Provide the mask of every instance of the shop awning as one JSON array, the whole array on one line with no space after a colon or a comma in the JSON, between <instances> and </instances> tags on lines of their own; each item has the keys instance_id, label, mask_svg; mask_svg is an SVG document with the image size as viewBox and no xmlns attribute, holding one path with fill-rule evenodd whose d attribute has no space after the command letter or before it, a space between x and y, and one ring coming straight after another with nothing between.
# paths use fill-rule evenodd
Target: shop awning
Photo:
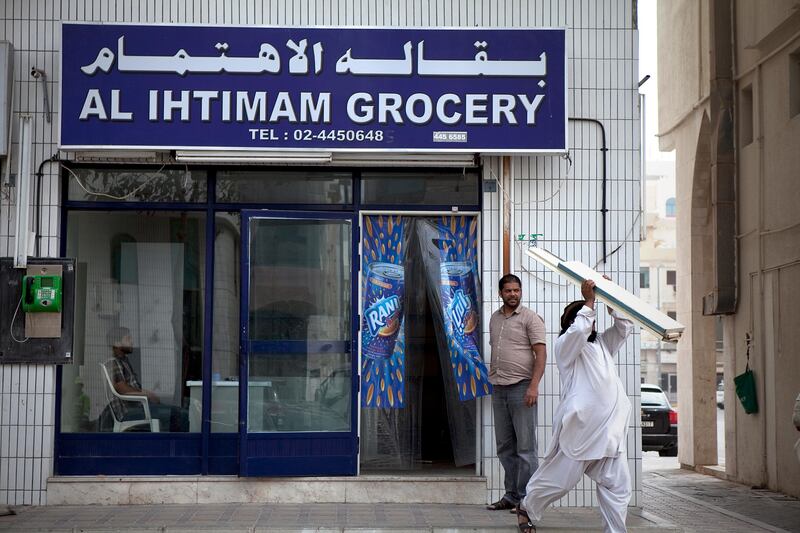
<instances>
[{"instance_id":1,"label":"shop awning","mask_svg":"<svg viewBox=\"0 0 800 533\"><path fill-rule=\"evenodd\" d=\"M679 339L684 329L684 326L612 281L605 279L603 275L579 261L565 261L541 248L532 247L525 250L526 254L554 272L564 277L577 286L581 285L584 280L589 279L595 281L595 291L598 299L603 301L641 326L663 340L675 342Z\"/></svg>"}]
</instances>

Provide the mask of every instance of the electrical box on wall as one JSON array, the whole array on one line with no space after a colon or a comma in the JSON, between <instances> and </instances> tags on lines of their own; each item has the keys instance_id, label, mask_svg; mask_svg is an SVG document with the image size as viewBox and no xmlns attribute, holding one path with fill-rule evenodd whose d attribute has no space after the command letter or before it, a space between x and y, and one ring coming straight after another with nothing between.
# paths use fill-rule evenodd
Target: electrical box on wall
<instances>
[{"instance_id":1,"label":"electrical box on wall","mask_svg":"<svg viewBox=\"0 0 800 533\"><path fill-rule=\"evenodd\" d=\"M0 41L0 157L8 156L8 151L9 139L11 132L11 121L13 70L13 47L11 43L7 41Z\"/></svg>"},{"instance_id":2,"label":"electrical box on wall","mask_svg":"<svg viewBox=\"0 0 800 533\"><path fill-rule=\"evenodd\" d=\"M0 363L71 363L73 359L73 343L76 276L74 258L29 258L25 269L14 268L13 258L0 258Z\"/></svg>"}]
</instances>

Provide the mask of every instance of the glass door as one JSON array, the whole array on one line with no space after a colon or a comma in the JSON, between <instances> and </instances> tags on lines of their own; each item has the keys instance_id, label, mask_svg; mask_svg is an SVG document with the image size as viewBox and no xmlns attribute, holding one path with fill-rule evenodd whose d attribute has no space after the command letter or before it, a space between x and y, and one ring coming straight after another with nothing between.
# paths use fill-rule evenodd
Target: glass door
<instances>
[{"instance_id":1,"label":"glass door","mask_svg":"<svg viewBox=\"0 0 800 533\"><path fill-rule=\"evenodd\" d=\"M260 211L243 213L243 265L241 382L249 386L240 388L240 474L246 476L356 475L358 450L356 417L358 385L354 354L354 288L355 226L352 215Z\"/></svg>"}]
</instances>

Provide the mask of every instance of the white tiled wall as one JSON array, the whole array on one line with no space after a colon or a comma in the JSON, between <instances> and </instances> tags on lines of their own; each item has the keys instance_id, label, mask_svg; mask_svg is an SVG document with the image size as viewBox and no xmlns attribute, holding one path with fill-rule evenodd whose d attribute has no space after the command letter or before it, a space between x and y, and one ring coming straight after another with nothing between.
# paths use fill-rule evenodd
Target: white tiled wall
<instances>
[{"instance_id":1,"label":"white tiled wall","mask_svg":"<svg viewBox=\"0 0 800 533\"><path fill-rule=\"evenodd\" d=\"M603 269L632 289L638 272L638 219L639 201L638 130L635 0L384 0L272 0L115 0L6 0L0 3L0 38L14 44L14 140L18 113L29 113L35 117L34 158L36 166L57 152L59 21L105 21L143 23L195 23L214 24L549 27L568 27L568 104L570 116L596 118L605 124L608 147L608 252L613 252ZM595 265L599 260L599 212L601 157L597 126L570 123L570 165L560 157L513 158L511 197L514 204L513 233L543 233L542 245L559 254ZM45 480L52 472L55 369L51 366L0 365L0 504L45 503ZM525 283L526 303L545 316L552 340L562 303L577 297L574 290L521 258L520 249L514 247L515 267ZM497 302L495 284L500 274L500 193L484 193L483 250L484 324ZM42 166L41 256L59 254L59 189L57 164L47 163ZM485 400L482 467L492 487L487 499L495 499L502 490L502 474L495 458L490 403ZM558 396L558 378L551 363L547 371L540 405L540 454L549 442L550 422ZM0 193L0 254L9 255L13 249L14 189L4 184ZM631 339L620 357L620 373L633 398L639 373L638 334ZM635 482L634 505L640 505L640 438L638 428L630 433L629 454ZM565 497L564 505L591 505L595 500L588 482ZM46 122L42 83L29 75L32 66L46 71L52 122ZM484 178L500 175L499 158L485 158ZM15 168L17 147L13 144L11 168ZM639 413L637 397L634 412Z\"/></svg>"},{"instance_id":2,"label":"white tiled wall","mask_svg":"<svg viewBox=\"0 0 800 533\"><path fill-rule=\"evenodd\" d=\"M0 503L29 504L37 505L45 503L42 489L52 469L54 424L54 365L0 365Z\"/></svg>"},{"instance_id":3,"label":"white tiled wall","mask_svg":"<svg viewBox=\"0 0 800 533\"><path fill-rule=\"evenodd\" d=\"M638 36L634 26L633 2L611 1L603 2L546 2L529 5L530 12L501 14L497 25L568 26L568 113L570 117L598 120L605 130L606 159L606 260L602 262L602 184L603 160L601 127L594 122L569 120L569 157L512 157L513 190L505 191L513 203L512 236L540 234L538 245L563 258L579 260L607 274L633 292L638 292L640 189L637 58ZM558 334L558 322L565 304L581 297L578 290L522 254L526 242L512 245L512 269L523 281L523 302L544 317L547 326L549 347ZM627 447L634 492L631 505L641 506L641 435L639 425L639 332L634 333L618 355L619 374L634 404ZM499 207L504 192L484 193L483 229L484 233L484 327L488 328L489 315L501 304L495 284L500 276ZM543 456L551 440L553 412L558 404L560 389L555 360L549 359L539 396L539 455ZM489 500L494 501L503 495L503 472L496 458L490 401L484 400L484 472L490 484ZM556 505L573 506L597 505L594 483L586 478ZM501 168L499 158L488 158L484 178L499 179ZM601 330L611 324L601 312L598 326Z\"/></svg>"}]
</instances>

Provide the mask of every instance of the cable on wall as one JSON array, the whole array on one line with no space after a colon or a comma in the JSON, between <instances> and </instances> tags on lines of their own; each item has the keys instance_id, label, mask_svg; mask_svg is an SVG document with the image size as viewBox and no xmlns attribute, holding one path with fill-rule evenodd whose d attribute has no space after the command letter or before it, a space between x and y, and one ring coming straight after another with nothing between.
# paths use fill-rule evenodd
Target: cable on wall
<instances>
[{"instance_id":1,"label":"cable on wall","mask_svg":"<svg viewBox=\"0 0 800 533\"><path fill-rule=\"evenodd\" d=\"M62 163L61 167L67 171L73 178L80 188L90 195L108 198L115 200L128 200L157 177L160 177L160 172L165 168L166 164L164 164L150 177L141 184L126 194L121 196L112 195L104 192L89 190L74 171Z\"/></svg>"}]
</instances>

